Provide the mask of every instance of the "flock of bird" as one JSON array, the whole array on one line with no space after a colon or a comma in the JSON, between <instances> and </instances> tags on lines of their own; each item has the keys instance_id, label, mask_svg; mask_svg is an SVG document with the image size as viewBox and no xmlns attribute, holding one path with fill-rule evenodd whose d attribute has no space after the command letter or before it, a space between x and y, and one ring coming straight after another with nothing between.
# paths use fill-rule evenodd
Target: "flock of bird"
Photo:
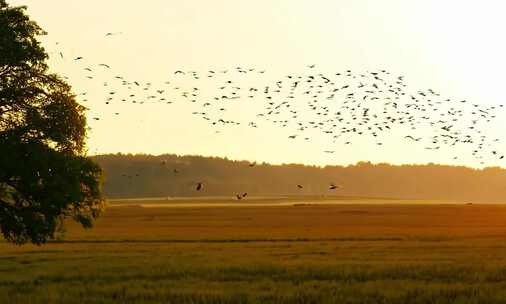
<instances>
[{"instance_id":1,"label":"flock of bird","mask_svg":"<svg viewBox=\"0 0 506 304\"><path fill-rule=\"evenodd\" d=\"M409 90L404 76L392 75L388 70L362 71L345 70L331 73L320 71L316 65L307 65L302 72L285 74L277 79L264 81L268 71L252 67L235 67L227 69L210 69L206 71L189 71L181 69L169 72L165 81L159 85L115 74L111 65L104 63L90 64L83 55L71 59L87 81L100 81L104 91L104 103L109 106L113 115L121 115L118 105L127 103L140 105L155 103L170 105L180 103L192 104L197 110L191 113L208 123L218 133L224 128L243 125L253 128L268 124L287 130L287 140L297 140L309 142L316 136L323 137L330 148L326 148L321 151L330 154L336 153L335 147L350 145L364 138L381 147L390 136L400 136L409 143L415 143L428 150L439 150L445 148L467 147L471 155L482 164L491 158L501 160L506 156L494 148L499 139L489 137L484 129L498 114L503 105L489 106L444 97L434 90ZM226 114L229 109L238 107L244 112L251 113L250 109L258 109L247 121ZM106 81L95 76L102 71L107 71L110 78ZM86 91L79 94L83 102L88 102ZM195 190L203 190L203 183L197 183ZM237 194L237 199L244 199L248 193ZM340 188L332 183L328 189L333 190ZM99 121L102 117L95 115L92 119ZM106 33L107 37L122 33ZM63 52L59 51L60 58L64 58ZM455 154L452 159L459 159ZM251 77L256 80L248 82ZM300 190L303 185L297 185Z\"/></svg>"}]
</instances>

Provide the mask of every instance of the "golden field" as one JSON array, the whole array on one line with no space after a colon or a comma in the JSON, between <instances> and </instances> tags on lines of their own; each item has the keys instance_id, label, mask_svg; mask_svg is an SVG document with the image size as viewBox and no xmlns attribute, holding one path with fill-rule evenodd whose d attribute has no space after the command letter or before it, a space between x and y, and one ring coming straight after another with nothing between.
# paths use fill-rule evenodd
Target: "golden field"
<instances>
[{"instance_id":1,"label":"golden field","mask_svg":"<svg viewBox=\"0 0 506 304\"><path fill-rule=\"evenodd\" d=\"M233 201L212 201L216 206L201 205L195 201L137 201L113 202L92 230L86 231L70 222L64 239L39 247L30 245L19 247L0 241L0 303L506 303L506 206L478 204L469 205L385 200L341 200L338 205L322 199L320 204L310 205L290 199L245 200L244 207ZM164 204L189 204L169 209Z\"/></svg>"}]
</instances>

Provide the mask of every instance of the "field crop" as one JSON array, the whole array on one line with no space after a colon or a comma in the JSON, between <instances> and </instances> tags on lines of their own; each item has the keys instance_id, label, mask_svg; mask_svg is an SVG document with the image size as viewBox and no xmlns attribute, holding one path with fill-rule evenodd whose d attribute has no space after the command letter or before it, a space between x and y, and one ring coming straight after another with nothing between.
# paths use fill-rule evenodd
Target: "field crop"
<instances>
[{"instance_id":1,"label":"field crop","mask_svg":"<svg viewBox=\"0 0 506 304\"><path fill-rule=\"evenodd\" d=\"M84 230L70 223L64 239L39 247L30 245L19 247L0 241L0 303L309 303L506 303L506 206L496 205L393 204L366 204L226 207L144 208L133 206L111 207L92 230Z\"/></svg>"}]
</instances>

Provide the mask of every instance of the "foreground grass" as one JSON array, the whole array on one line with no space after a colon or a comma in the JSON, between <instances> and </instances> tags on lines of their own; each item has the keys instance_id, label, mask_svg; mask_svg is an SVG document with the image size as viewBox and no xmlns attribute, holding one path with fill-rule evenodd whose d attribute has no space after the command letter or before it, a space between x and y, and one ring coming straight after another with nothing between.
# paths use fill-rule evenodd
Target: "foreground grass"
<instances>
[{"instance_id":1,"label":"foreground grass","mask_svg":"<svg viewBox=\"0 0 506 304\"><path fill-rule=\"evenodd\" d=\"M71 225L65 241L52 243L39 248L33 246L17 247L0 242L0 303L506 303L506 208L498 206L313 206L308 207L151 209L131 208L114 208L97 223L96 229L85 232Z\"/></svg>"}]
</instances>

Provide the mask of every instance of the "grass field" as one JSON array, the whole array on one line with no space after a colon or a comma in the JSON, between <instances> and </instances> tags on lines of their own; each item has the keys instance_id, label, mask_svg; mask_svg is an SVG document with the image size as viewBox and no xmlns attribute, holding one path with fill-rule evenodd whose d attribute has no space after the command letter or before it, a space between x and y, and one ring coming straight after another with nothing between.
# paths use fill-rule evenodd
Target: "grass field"
<instances>
[{"instance_id":1,"label":"grass field","mask_svg":"<svg viewBox=\"0 0 506 304\"><path fill-rule=\"evenodd\" d=\"M165 208L157 204L149 208L132 206L132 202L116 202L96 224L94 229L86 231L70 223L65 239L42 247L30 246L17 247L0 241L0 303L389 303L506 303L506 205L427 205L392 202L384 204L362 200L362 204L308 205L301 203L283 206L205 207Z\"/></svg>"}]
</instances>

